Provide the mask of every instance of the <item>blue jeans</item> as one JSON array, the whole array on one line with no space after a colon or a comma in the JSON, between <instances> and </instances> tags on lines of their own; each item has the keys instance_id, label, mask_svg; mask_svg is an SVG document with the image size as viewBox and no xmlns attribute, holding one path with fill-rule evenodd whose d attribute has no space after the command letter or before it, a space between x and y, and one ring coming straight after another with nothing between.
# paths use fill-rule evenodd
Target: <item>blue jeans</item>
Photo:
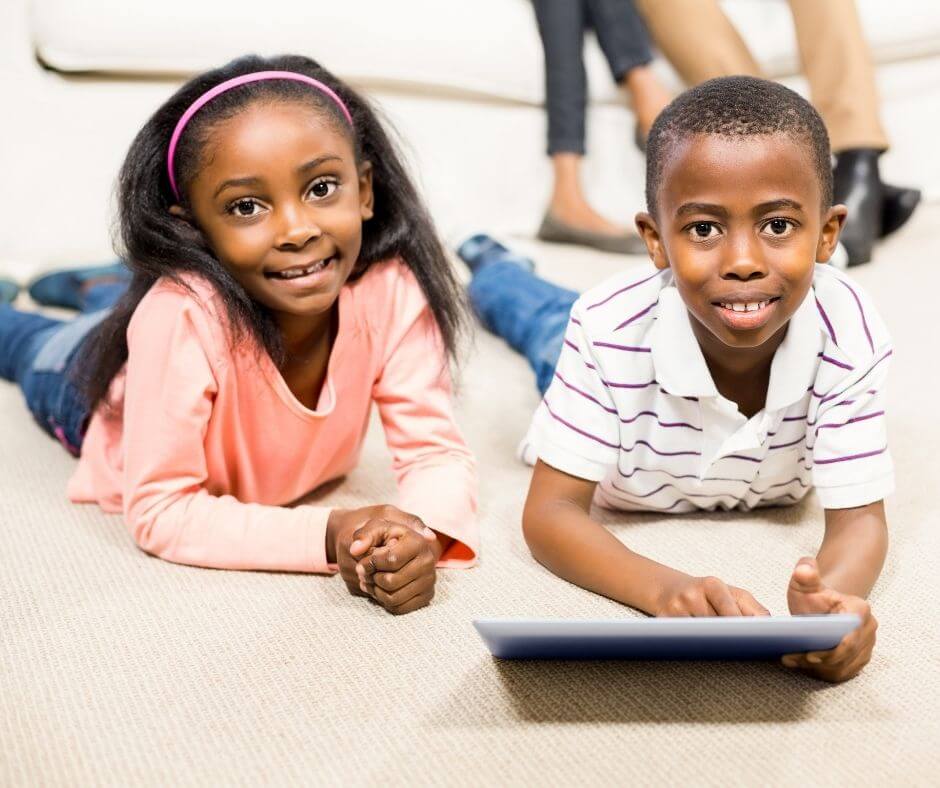
<instances>
[{"instance_id":1,"label":"blue jeans","mask_svg":"<svg viewBox=\"0 0 940 788\"><path fill-rule=\"evenodd\" d=\"M468 287L469 298L474 309L487 329L506 340L514 349L525 355L536 376L536 382L540 393L544 394L552 380L563 342L571 308L579 294L543 280L499 250L486 253L491 258L481 260Z\"/></svg>"},{"instance_id":2,"label":"blue jeans","mask_svg":"<svg viewBox=\"0 0 940 788\"><path fill-rule=\"evenodd\" d=\"M80 351L83 340L110 312L110 308L126 288L125 284L113 283L92 288L85 296L85 307L79 316L70 321L57 320L37 313L20 311L8 305L0 305L0 376L20 386L30 412L45 431L57 439L75 456L79 454L90 413L75 378L74 362L81 356Z\"/></svg>"}]
</instances>

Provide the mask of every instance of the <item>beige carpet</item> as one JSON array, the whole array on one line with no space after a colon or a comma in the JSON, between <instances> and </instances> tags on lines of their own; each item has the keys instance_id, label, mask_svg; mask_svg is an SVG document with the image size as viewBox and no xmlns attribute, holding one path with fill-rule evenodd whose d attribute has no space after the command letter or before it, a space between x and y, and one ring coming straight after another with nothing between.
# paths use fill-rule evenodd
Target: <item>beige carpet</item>
<instances>
[{"instance_id":1,"label":"beige carpet","mask_svg":"<svg viewBox=\"0 0 940 788\"><path fill-rule=\"evenodd\" d=\"M767 664L498 663L489 656L470 623L474 617L507 615L614 617L633 613L556 579L530 559L518 525L529 472L514 460L514 448L537 401L527 366L496 339L481 334L463 377L460 410L463 426L480 460L484 556L478 569L444 572L432 607L399 619L348 595L339 578L203 570L167 564L137 551L118 518L67 503L62 492L74 462L30 422L16 390L0 384L0 785L258 784L262 783L437 784L936 784L940 778L940 615L940 518L937 513L940 430L935 414L940 382L936 295L940 290L940 207L925 211L856 276L878 300L896 339L890 425L899 488L888 506L893 540L887 567L872 596L881 625L875 658L860 678L841 686L827 686ZM784 590L791 566L821 538L821 511L813 497L796 508L742 515L607 518L618 535L636 549L693 573L714 573L753 592L777 613L785 612ZM325 497L341 505L387 500L393 489L380 436L374 430L360 469ZM582 288L610 274L622 260L543 246L542 271Z\"/></svg>"}]
</instances>

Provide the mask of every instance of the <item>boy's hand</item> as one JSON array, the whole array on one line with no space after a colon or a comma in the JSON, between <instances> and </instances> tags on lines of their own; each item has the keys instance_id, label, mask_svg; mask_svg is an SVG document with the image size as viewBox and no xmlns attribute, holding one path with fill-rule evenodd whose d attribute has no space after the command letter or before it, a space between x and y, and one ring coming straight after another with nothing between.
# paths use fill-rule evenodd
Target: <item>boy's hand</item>
<instances>
[{"instance_id":1,"label":"boy's hand","mask_svg":"<svg viewBox=\"0 0 940 788\"><path fill-rule=\"evenodd\" d=\"M862 622L858 628L847 634L835 648L830 650L787 655L782 658L782 663L787 667L800 669L827 681L838 682L847 680L857 675L870 660L876 638L877 620L872 616L869 603L860 597L842 593L824 585L814 558L804 557L798 562L791 577L787 595L790 612L795 615L804 614L848 613L858 615Z\"/></svg>"},{"instance_id":2,"label":"boy's hand","mask_svg":"<svg viewBox=\"0 0 940 788\"><path fill-rule=\"evenodd\" d=\"M660 594L653 614L658 617L670 616L677 617L686 616L701 617L724 616L769 616L769 611L756 601L750 593L742 589L728 585L716 577L693 577L680 574L677 579L665 585Z\"/></svg>"},{"instance_id":3,"label":"boy's hand","mask_svg":"<svg viewBox=\"0 0 940 788\"><path fill-rule=\"evenodd\" d=\"M441 548L436 538L432 544L426 537L407 527L399 524L389 524L383 535L382 544L376 547L358 563L357 570L361 584L359 588L371 596L388 611L394 614L404 614L426 606L434 596L436 575L436 564L441 552Z\"/></svg>"},{"instance_id":4,"label":"boy's hand","mask_svg":"<svg viewBox=\"0 0 940 788\"><path fill-rule=\"evenodd\" d=\"M327 527L326 544L328 562L338 564L340 573L351 594L359 596L370 595L361 586L356 564L375 547L383 544L388 527L395 524L421 534L426 541L436 541L436 535L418 518L389 505L378 505L351 510L333 509L330 514Z\"/></svg>"}]
</instances>

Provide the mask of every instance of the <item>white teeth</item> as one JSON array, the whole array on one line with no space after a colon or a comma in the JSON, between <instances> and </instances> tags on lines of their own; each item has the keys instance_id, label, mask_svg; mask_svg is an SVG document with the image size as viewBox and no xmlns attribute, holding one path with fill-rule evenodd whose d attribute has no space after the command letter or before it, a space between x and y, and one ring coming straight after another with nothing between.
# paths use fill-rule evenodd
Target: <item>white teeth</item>
<instances>
[{"instance_id":1,"label":"white teeth","mask_svg":"<svg viewBox=\"0 0 940 788\"><path fill-rule=\"evenodd\" d=\"M769 300L769 301L741 303L721 303L721 306L726 309L737 312L750 312L757 311L767 306L770 302Z\"/></svg>"},{"instance_id":2,"label":"white teeth","mask_svg":"<svg viewBox=\"0 0 940 788\"><path fill-rule=\"evenodd\" d=\"M332 258L320 261L312 265L302 269L293 269L275 273L274 276L284 279L292 279L310 275L323 269Z\"/></svg>"}]
</instances>

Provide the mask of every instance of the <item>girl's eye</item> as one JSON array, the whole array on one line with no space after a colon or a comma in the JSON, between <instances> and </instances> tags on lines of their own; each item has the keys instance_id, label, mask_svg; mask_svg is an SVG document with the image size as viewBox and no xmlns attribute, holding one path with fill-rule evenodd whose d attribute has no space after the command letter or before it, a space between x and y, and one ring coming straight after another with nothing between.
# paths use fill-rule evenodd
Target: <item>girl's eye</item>
<instances>
[{"instance_id":1,"label":"girl's eye","mask_svg":"<svg viewBox=\"0 0 940 788\"><path fill-rule=\"evenodd\" d=\"M775 237L785 237L789 235L795 227L794 223L790 220L782 218L774 218L765 223L763 229L767 231Z\"/></svg>"},{"instance_id":2,"label":"girl's eye","mask_svg":"<svg viewBox=\"0 0 940 788\"><path fill-rule=\"evenodd\" d=\"M337 182L334 180L318 180L312 184L309 190L309 194L318 199L324 199L333 194L338 186Z\"/></svg>"},{"instance_id":3,"label":"girl's eye","mask_svg":"<svg viewBox=\"0 0 940 788\"><path fill-rule=\"evenodd\" d=\"M719 233L718 227L712 222L697 222L689 227L691 237L693 241L702 241L711 239L717 237Z\"/></svg>"},{"instance_id":4,"label":"girl's eye","mask_svg":"<svg viewBox=\"0 0 940 788\"><path fill-rule=\"evenodd\" d=\"M247 217L254 216L259 212L261 207L255 200L246 198L237 200L229 206L228 212L238 216Z\"/></svg>"}]
</instances>

